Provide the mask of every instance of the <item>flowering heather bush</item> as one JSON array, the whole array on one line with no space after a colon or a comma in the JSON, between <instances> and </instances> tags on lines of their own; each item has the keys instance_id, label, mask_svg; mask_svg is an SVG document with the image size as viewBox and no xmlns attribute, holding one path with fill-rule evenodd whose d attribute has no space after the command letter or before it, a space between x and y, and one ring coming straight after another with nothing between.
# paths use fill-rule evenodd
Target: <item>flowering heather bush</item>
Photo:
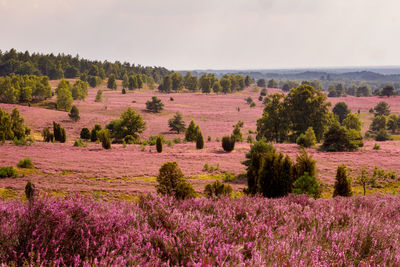
<instances>
[{"instance_id":1,"label":"flowering heather bush","mask_svg":"<svg viewBox=\"0 0 400 267\"><path fill-rule=\"evenodd\" d=\"M244 197L237 199L193 199L181 201L166 197L161 198L153 196L141 197L137 203L119 202L99 202L78 197L63 199L41 197L28 204L18 201L0 201L0 264L11 265L69 265L73 266L104 265L114 265L167 266L172 265L197 266L262 266L269 265L318 266L385 265L392 266L400 264L400 228L399 222L400 196L376 196L315 200L300 196L291 196L279 199L271 199Z\"/></svg>"}]
</instances>

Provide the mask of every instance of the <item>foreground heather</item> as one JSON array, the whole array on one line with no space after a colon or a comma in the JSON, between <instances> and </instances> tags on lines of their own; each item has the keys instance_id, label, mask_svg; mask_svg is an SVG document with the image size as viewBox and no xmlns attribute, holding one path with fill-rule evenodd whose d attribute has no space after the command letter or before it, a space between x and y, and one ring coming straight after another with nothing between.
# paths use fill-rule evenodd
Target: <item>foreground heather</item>
<instances>
[{"instance_id":1,"label":"foreground heather","mask_svg":"<svg viewBox=\"0 0 400 267\"><path fill-rule=\"evenodd\" d=\"M356 265L363 263L374 265L400 265L400 226L398 222L400 218L400 196L376 196L312 200L302 196L296 197L292 196L273 200L269 199L245 197L238 199L222 199L218 200L196 199L179 202L171 198L149 197L141 198L138 203L116 202L99 202L78 197L66 199L37 198L32 205L18 201L0 201L0 263L6 264L79 265L139 265L143 266L172 265L204 266L211 265L291 265L302 266L333 265Z\"/></svg>"}]
</instances>

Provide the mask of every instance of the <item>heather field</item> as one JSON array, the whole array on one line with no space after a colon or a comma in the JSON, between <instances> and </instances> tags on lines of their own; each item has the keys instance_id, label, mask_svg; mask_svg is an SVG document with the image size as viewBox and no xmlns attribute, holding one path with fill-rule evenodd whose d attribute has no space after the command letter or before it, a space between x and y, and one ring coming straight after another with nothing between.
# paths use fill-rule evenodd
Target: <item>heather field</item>
<instances>
[{"instance_id":1,"label":"heather field","mask_svg":"<svg viewBox=\"0 0 400 267\"><path fill-rule=\"evenodd\" d=\"M238 199L223 198L218 200L198 199L179 201L172 198L163 198L152 196L138 198L136 202L105 202L75 197L63 199L42 196L38 196L33 203L17 201L0 201L0 263L7 265L59 266L188 266L400 266L400 214L400 200L398 196L375 196L313 200L303 196L291 196L279 199L269 199L253 197L242 197Z\"/></svg>"},{"instance_id":2,"label":"heather field","mask_svg":"<svg viewBox=\"0 0 400 267\"><path fill-rule=\"evenodd\" d=\"M65 112L43 108L44 104L37 104L31 107L18 105L0 104L1 108L9 111L14 107L18 107L27 124L32 130L32 134L37 141L30 146L15 146L10 143L0 146L0 166L15 166L21 158L29 157L34 161L35 169L27 170L19 169L19 178L0 179L0 188L21 195L27 180L32 180L41 190L65 193L72 192L100 192L107 195L136 194L144 192L154 192L156 183L155 178L161 165L167 161L176 161L197 192L202 192L206 184L217 179L223 179L225 171L239 176L245 172L245 167L241 164L250 145L246 143L237 143L233 153L224 152L218 139L232 132L234 124L239 120L244 121L243 134L245 139L256 130L256 120L262 115L263 105L258 99L259 88L250 87L241 92L224 95L192 93L162 94L154 90L143 89L121 94L120 87L115 91L108 90L103 83L100 88L104 90L102 103L93 102L98 88L90 89L88 98L84 101L74 101L80 110L81 121L73 122ZM110 151L102 149L101 144L89 143L87 147L74 147L73 143L83 127L92 128L96 122L104 127L106 123L118 118L127 107L131 107L141 114L146 122L147 128L141 136L142 140L161 133L168 141L178 137L184 140L184 134L179 135L169 131L168 120L178 111L182 113L187 125L192 118L199 125L205 139L205 148L197 151L194 143L175 144L171 146L165 145L163 153L156 153L155 146L127 145L113 145ZM356 152L322 152L315 149L307 149L317 162L317 176L324 184L333 185L337 166L346 163L353 171L353 176L357 176L360 168L365 167L371 171L375 165L388 171L400 171L400 164L397 159L400 152L400 142L394 141L380 142L381 150L372 150L376 141L366 141L364 146ZM368 110L382 100L388 102L393 112L400 113L399 97L384 98L380 97L350 97L328 98L332 105L340 101L346 102L353 113L360 109L364 133L369 126L372 116ZM67 144L41 142L40 131L45 127L51 127L53 121L59 122L67 130ZM159 114L145 112L145 102L155 95L165 104L165 109ZM299 151L297 144L276 144L277 150L289 155L294 159ZM230 182L235 191L241 191L246 185L245 178ZM256 107L250 108L245 100L249 95L256 103ZM203 170L206 163L219 169L213 172ZM277 89L268 89L268 93L281 92ZM55 88L58 81L52 81L51 86ZM395 187L391 192L398 192Z\"/></svg>"}]
</instances>

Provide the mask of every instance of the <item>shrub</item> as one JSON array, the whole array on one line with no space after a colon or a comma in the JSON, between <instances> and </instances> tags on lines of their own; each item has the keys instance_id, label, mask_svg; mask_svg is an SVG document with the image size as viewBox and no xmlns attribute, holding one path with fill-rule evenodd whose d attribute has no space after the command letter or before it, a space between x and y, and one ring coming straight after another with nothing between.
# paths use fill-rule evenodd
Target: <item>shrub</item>
<instances>
[{"instance_id":1,"label":"shrub","mask_svg":"<svg viewBox=\"0 0 400 267\"><path fill-rule=\"evenodd\" d=\"M385 129L379 129L375 137L375 141L386 141L391 139L390 135L388 133Z\"/></svg>"},{"instance_id":2,"label":"shrub","mask_svg":"<svg viewBox=\"0 0 400 267\"><path fill-rule=\"evenodd\" d=\"M260 94L260 96L266 96L267 94L267 90L268 89L265 88L261 89Z\"/></svg>"},{"instance_id":3,"label":"shrub","mask_svg":"<svg viewBox=\"0 0 400 267\"><path fill-rule=\"evenodd\" d=\"M359 147L363 146L362 138L361 133L357 131L352 129L348 129L339 125L333 124L325 134L323 143L321 147L322 150L333 152L336 151L354 151Z\"/></svg>"},{"instance_id":4,"label":"shrub","mask_svg":"<svg viewBox=\"0 0 400 267\"><path fill-rule=\"evenodd\" d=\"M254 100L250 97L248 97L245 99L246 103L250 105L253 101Z\"/></svg>"},{"instance_id":5,"label":"shrub","mask_svg":"<svg viewBox=\"0 0 400 267\"><path fill-rule=\"evenodd\" d=\"M161 112L163 109L164 105L160 99L155 96L153 96L151 101L147 101L146 104L146 110L150 112L157 113Z\"/></svg>"},{"instance_id":6,"label":"shrub","mask_svg":"<svg viewBox=\"0 0 400 267\"><path fill-rule=\"evenodd\" d=\"M254 142L253 137L250 135L248 135L247 139L247 143L251 143L250 144Z\"/></svg>"},{"instance_id":7,"label":"shrub","mask_svg":"<svg viewBox=\"0 0 400 267\"><path fill-rule=\"evenodd\" d=\"M236 180L236 176L234 174L227 172L226 171L223 179L225 182L230 182Z\"/></svg>"},{"instance_id":8,"label":"shrub","mask_svg":"<svg viewBox=\"0 0 400 267\"><path fill-rule=\"evenodd\" d=\"M54 135L50 130L48 127L45 127L42 131L42 136L44 141L47 142L54 142Z\"/></svg>"},{"instance_id":9,"label":"shrub","mask_svg":"<svg viewBox=\"0 0 400 267\"><path fill-rule=\"evenodd\" d=\"M250 105L250 108L256 107L255 101L254 103L253 101Z\"/></svg>"},{"instance_id":10,"label":"shrub","mask_svg":"<svg viewBox=\"0 0 400 267\"><path fill-rule=\"evenodd\" d=\"M200 131L199 126L195 124L193 120L192 119L188 127L185 132L185 140L189 142L193 142L197 140L197 136L199 131Z\"/></svg>"},{"instance_id":11,"label":"shrub","mask_svg":"<svg viewBox=\"0 0 400 267\"><path fill-rule=\"evenodd\" d=\"M108 129L103 129L98 132L98 137L101 143L102 143L102 147L105 149L111 149L111 144L110 140L109 133Z\"/></svg>"},{"instance_id":12,"label":"shrub","mask_svg":"<svg viewBox=\"0 0 400 267\"><path fill-rule=\"evenodd\" d=\"M239 120L233 127L234 127L234 129L232 133L232 135L235 139L236 142L243 142L243 137L241 132L241 128L242 128L244 123L242 123L244 122Z\"/></svg>"},{"instance_id":13,"label":"shrub","mask_svg":"<svg viewBox=\"0 0 400 267\"><path fill-rule=\"evenodd\" d=\"M135 144L137 142L137 138L136 140L132 135L127 135L126 137L125 135L124 142L127 144Z\"/></svg>"},{"instance_id":14,"label":"shrub","mask_svg":"<svg viewBox=\"0 0 400 267\"><path fill-rule=\"evenodd\" d=\"M85 140L89 140L91 136L90 130L89 129L85 127L84 129L83 127L80 133L80 138Z\"/></svg>"},{"instance_id":15,"label":"shrub","mask_svg":"<svg viewBox=\"0 0 400 267\"><path fill-rule=\"evenodd\" d=\"M68 114L70 118L74 121L75 121L75 122L80 120L79 110L74 104L71 109L69 114Z\"/></svg>"},{"instance_id":16,"label":"shrub","mask_svg":"<svg viewBox=\"0 0 400 267\"><path fill-rule=\"evenodd\" d=\"M346 165L339 165L337 169L336 179L334 187L333 197L340 196L348 197L352 195L351 186L351 182L350 180L347 176L347 170Z\"/></svg>"},{"instance_id":17,"label":"shrub","mask_svg":"<svg viewBox=\"0 0 400 267\"><path fill-rule=\"evenodd\" d=\"M264 100L262 99L264 98L260 95L258 99L260 101Z\"/></svg>"},{"instance_id":18,"label":"shrub","mask_svg":"<svg viewBox=\"0 0 400 267\"><path fill-rule=\"evenodd\" d=\"M15 177L13 178L17 177L17 172L14 167L10 166L6 166L4 167L0 167L0 178L6 178Z\"/></svg>"},{"instance_id":19,"label":"shrub","mask_svg":"<svg viewBox=\"0 0 400 267\"><path fill-rule=\"evenodd\" d=\"M163 148L162 140L161 137L157 137L156 142L156 149L158 153L161 153Z\"/></svg>"},{"instance_id":20,"label":"shrub","mask_svg":"<svg viewBox=\"0 0 400 267\"><path fill-rule=\"evenodd\" d=\"M98 90L95 98L95 102L102 102L102 95L103 91L102 90Z\"/></svg>"},{"instance_id":21,"label":"shrub","mask_svg":"<svg viewBox=\"0 0 400 267\"><path fill-rule=\"evenodd\" d=\"M296 162L294 172L295 179L299 178L305 174L306 173L308 173L311 177L316 176L316 161L309 155L308 154L306 150L302 149L300 153L296 156Z\"/></svg>"},{"instance_id":22,"label":"shrub","mask_svg":"<svg viewBox=\"0 0 400 267\"><path fill-rule=\"evenodd\" d=\"M182 200L196 197L196 193L192 185L193 184L191 184L187 182L182 182L178 184L175 190L175 197L178 199Z\"/></svg>"},{"instance_id":23,"label":"shrub","mask_svg":"<svg viewBox=\"0 0 400 267\"><path fill-rule=\"evenodd\" d=\"M205 196L209 198L218 198L222 196L229 196L232 192L233 191L231 186L230 185L226 185L217 180L214 183L206 185L204 191Z\"/></svg>"},{"instance_id":24,"label":"shrub","mask_svg":"<svg viewBox=\"0 0 400 267\"><path fill-rule=\"evenodd\" d=\"M378 144L374 144L373 149L376 150L380 150L380 145Z\"/></svg>"},{"instance_id":25,"label":"shrub","mask_svg":"<svg viewBox=\"0 0 400 267\"><path fill-rule=\"evenodd\" d=\"M63 143L67 142L66 141L66 133L65 129L60 126L61 125L53 121L53 126L54 140Z\"/></svg>"},{"instance_id":26,"label":"shrub","mask_svg":"<svg viewBox=\"0 0 400 267\"><path fill-rule=\"evenodd\" d=\"M91 142L95 142L99 139L98 136L98 132L102 129L100 125L99 124L95 124L95 125L92 130L91 132L91 136L90 138Z\"/></svg>"},{"instance_id":27,"label":"shrub","mask_svg":"<svg viewBox=\"0 0 400 267\"><path fill-rule=\"evenodd\" d=\"M235 142L235 138L232 136L224 136L222 139L222 146L224 150L224 151L229 152L233 151L234 150Z\"/></svg>"},{"instance_id":28,"label":"shrub","mask_svg":"<svg viewBox=\"0 0 400 267\"><path fill-rule=\"evenodd\" d=\"M74 143L74 146L79 147L87 147L87 143L86 143L80 139L76 139Z\"/></svg>"},{"instance_id":29,"label":"shrub","mask_svg":"<svg viewBox=\"0 0 400 267\"><path fill-rule=\"evenodd\" d=\"M203 149L204 145L204 141L203 136L200 130L199 131L197 135L196 142L196 149Z\"/></svg>"},{"instance_id":30,"label":"shrub","mask_svg":"<svg viewBox=\"0 0 400 267\"><path fill-rule=\"evenodd\" d=\"M298 194L305 194L310 197L317 198L319 198L321 194L321 190L317 180L315 176L310 176L306 171L306 173L296 180L293 184L293 193Z\"/></svg>"},{"instance_id":31,"label":"shrub","mask_svg":"<svg viewBox=\"0 0 400 267\"><path fill-rule=\"evenodd\" d=\"M306 147L311 147L315 145L317 141L316 138L315 134L312 127L309 127L304 134L302 134L297 138L296 143L301 146Z\"/></svg>"},{"instance_id":32,"label":"shrub","mask_svg":"<svg viewBox=\"0 0 400 267\"><path fill-rule=\"evenodd\" d=\"M33 200L34 195L35 191L35 185L29 180L26 185L25 188L25 195L28 201L32 202Z\"/></svg>"},{"instance_id":33,"label":"shrub","mask_svg":"<svg viewBox=\"0 0 400 267\"><path fill-rule=\"evenodd\" d=\"M122 94L126 94L126 91L124 87L122 90Z\"/></svg>"},{"instance_id":34,"label":"shrub","mask_svg":"<svg viewBox=\"0 0 400 267\"><path fill-rule=\"evenodd\" d=\"M59 140L60 143L65 143L66 141L66 132L64 128L61 128Z\"/></svg>"},{"instance_id":35,"label":"shrub","mask_svg":"<svg viewBox=\"0 0 400 267\"><path fill-rule=\"evenodd\" d=\"M176 162L165 162L161 167L159 171L159 175L157 177L157 182L160 183L156 186L157 192L163 195L167 195L171 196L175 194L178 184L183 183L184 181L184 177L182 172L178 166Z\"/></svg>"},{"instance_id":36,"label":"shrub","mask_svg":"<svg viewBox=\"0 0 400 267\"><path fill-rule=\"evenodd\" d=\"M169 128L170 126L170 131L175 131L179 134L180 132L186 130L185 123L182 118L182 114L179 112L177 112L174 116L174 117L168 120Z\"/></svg>"},{"instance_id":37,"label":"shrub","mask_svg":"<svg viewBox=\"0 0 400 267\"><path fill-rule=\"evenodd\" d=\"M31 159L30 158L26 158L24 159L19 161L19 164L18 162L17 167L22 168L34 168L34 165Z\"/></svg>"}]
</instances>

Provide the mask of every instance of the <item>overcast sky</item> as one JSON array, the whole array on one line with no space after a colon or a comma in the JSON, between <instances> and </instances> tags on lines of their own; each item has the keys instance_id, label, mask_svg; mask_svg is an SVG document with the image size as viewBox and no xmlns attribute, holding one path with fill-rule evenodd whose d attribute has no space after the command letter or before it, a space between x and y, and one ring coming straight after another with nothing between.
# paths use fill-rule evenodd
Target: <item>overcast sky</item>
<instances>
[{"instance_id":1,"label":"overcast sky","mask_svg":"<svg viewBox=\"0 0 400 267\"><path fill-rule=\"evenodd\" d=\"M4 51L15 47L18 51L65 53L92 59L127 62L139 64L163 66L173 70L192 69L239 69L315 67L400 65L400 1L396 0L199 0L195 1L187 0L0 0L0 49Z\"/></svg>"}]
</instances>

